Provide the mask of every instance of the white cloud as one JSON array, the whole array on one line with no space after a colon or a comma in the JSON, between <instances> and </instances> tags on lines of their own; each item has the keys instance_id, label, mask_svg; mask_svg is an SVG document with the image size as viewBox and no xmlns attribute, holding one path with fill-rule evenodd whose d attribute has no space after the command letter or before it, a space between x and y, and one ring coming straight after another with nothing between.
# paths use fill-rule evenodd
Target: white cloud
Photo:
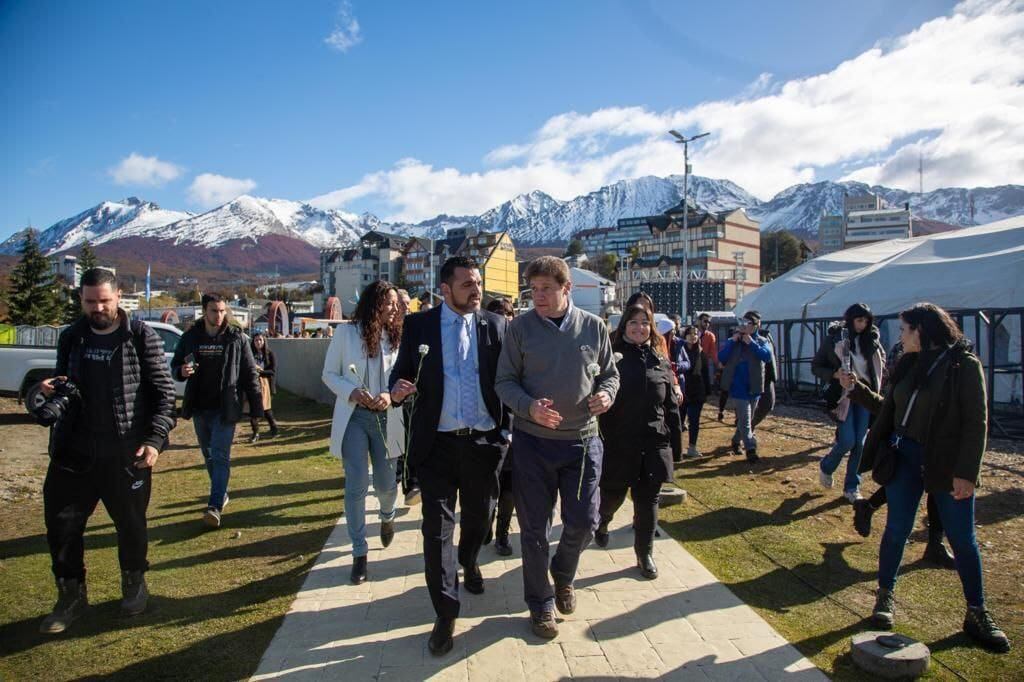
<instances>
[{"instance_id":1,"label":"white cloud","mask_svg":"<svg viewBox=\"0 0 1024 682\"><path fill-rule=\"evenodd\" d=\"M189 201L204 208L211 208L228 202L240 195L251 192L258 184L251 179L238 179L211 173L204 173L195 177L188 190Z\"/></svg>"},{"instance_id":2,"label":"white cloud","mask_svg":"<svg viewBox=\"0 0 1024 682\"><path fill-rule=\"evenodd\" d=\"M350 3L346 1L341 3L337 12L333 32L324 40L331 48L343 53L347 52L353 47L362 42L362 38L360 26L352 11Z\"/></svg>"},{"instance_id":3,"label":"white cloud","mask_svg":"<svg viewBox=\"0 0 1024 682\"><path fill-rule=\"evenodd\" d=\"M483 158L486 169L477 173L437 167L416 159L404 159L390 169L367 174L359 183L313 199L318 206L337 208L364 196L378 197L393 208L391 219L412 221L447 213L480 213L520 193L538 189L564 200L625 178L682 172L682 152L666 133L671 127L687 133L710 132L711 136L691 147L691 160L697 174L730 179L764 199L793 184L821 179L823 171L841 168L846 178L910 189L917 188L917 155L924 156L926 187L999 185L1024 181L1024 3L1020 0L967 0L948 15L929 21L910 33L878 45L822 74L781 83L764 74L732 99L704 102L689 108L654 113L642 107L611 107L587 113L569 112L552 117L526 141L497 147Z\"/></svg>"},{"instance_id":4,"label":"white cloud","mask_svg":"<svg viewBox=\"0 0 1024 682\"><path fill-rule=\"evenodd\" d=\"M160 186L177 178L182 174L183 169L175 164L163 161L155 156L148 157L132 152L129 156L124 158L114 167L107 171L117 185L133 185Z\"/></svg>"}]
</instances>

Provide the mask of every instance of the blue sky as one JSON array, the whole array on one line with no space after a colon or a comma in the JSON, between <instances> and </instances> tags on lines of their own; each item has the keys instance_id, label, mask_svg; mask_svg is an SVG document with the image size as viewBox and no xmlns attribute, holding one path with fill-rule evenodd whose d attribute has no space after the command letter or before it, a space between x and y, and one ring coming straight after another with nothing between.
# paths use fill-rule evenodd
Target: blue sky
<instances>
[{"instance_id":1,"label":"blue sky","mask_svg":"<svg viewBox=\"0 0 1024 682\"><path fill-rule=\"evenodd\" d=\"M981 42L1020 34L1020 9L993 1L980 11L940 0L764 3L598 2L433 3L411 2L59 2L10 0L0 4L0 97L5 103L0 131L0 239L29 220L41 228L104 200L137 195L169 208L202 211L240 191L399 219L420 220L438 213L478 212L533 187L564 199L633 174L665 174L681 167L662 131L668 125L713 131L712 143L695 154L696 173L731 178L764 199L794 181L844 177L908 184L907 159L932 152L937 168L959 149L947 149L959 113L921 115L889 103L893 116L850 110L851 91L875 100L874 84L888 92L903 87L892 71L908 69L908 97L925 107L913 67L932 68L950 34ZM1010 136L1020 77L985 66L956 75L966 89L981 76L994 80L993 120L968 122ZM935 182L1021 181L1018 153L1002 169L936 176ZM801 116L835 106L838 127ZM878 127L844 130L866 116L876 116ZM976 15L1001 12L1002 21L984 21ZM978 58L995 61L1008 56L997 52ZM342 39L327 42L337 28Z\"/></svg>"}]
</instances>

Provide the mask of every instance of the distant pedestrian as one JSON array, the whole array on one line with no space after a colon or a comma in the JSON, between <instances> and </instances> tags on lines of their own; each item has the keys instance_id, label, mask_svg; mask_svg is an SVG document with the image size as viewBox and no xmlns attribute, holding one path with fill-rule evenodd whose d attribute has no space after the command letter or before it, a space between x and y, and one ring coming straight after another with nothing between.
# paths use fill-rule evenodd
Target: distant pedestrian
<instances>
[{"instance_id":1,"label":"distant pedestrian","mask_svg":"<svg viewBox=\"0 0 1024 682\"><path fill-rule=\"evenodd\" d=\"M263 410L263 415L266 419L270 429L268 436L272 438L280 434L273 412L272 397L276 392L276 373L277 369L276 356L267 344L266 334L258 332L252 336L251 344L254 360L259 372ZM259 418L251 415L250 424L252 431L251 444L259 441Z\"/></svg>"},{"instance_id":2,"label":"distant pedestrian","mask_svg":"<svg viewBox=\"0 0 1024 682\"><path fill-rule=\"evenodd\" d=\"M751 319L745 317L735 333L725 342L717 357L724 365L721 386L729 391L729 398L736 411L736 427L731 444L734 453L739 454L741 445L745 448L747 460L753 463L759 460L757 441L752 429L752 418L758 400L764 389L764 379L765 365L772 359L767 343L756 332L756 323Z\"/></svg>"},{"instance_id":3,"label":"distant pedestrian","mask_svg":"<svg viewBox=\"0 0 1024 682\"><path fill-rule=\"evenodd\" d=\"M701 456L698 446L701 416L711 381L710 363L701 346L696 326L688 326L683 329L683 339L682 352L686 354L688 367L685 373L684 391L686 395L682 411L687 421L688 446L685 456L689 458L696 458Z\"/></svg>"}]
</instances>

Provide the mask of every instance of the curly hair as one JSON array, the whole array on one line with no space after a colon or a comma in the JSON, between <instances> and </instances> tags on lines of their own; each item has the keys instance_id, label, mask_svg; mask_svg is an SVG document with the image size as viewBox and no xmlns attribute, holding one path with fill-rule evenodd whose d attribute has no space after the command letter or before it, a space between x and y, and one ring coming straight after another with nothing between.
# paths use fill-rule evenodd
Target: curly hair
<instances>
[{"instance_id":1,"label":"curly hair","mask_svg":"<svg viewBox=\"0 0 1024 682\"><path fill-rule=\"evenodd\" d=\"M359 326L362 335L364 347L368 357L376 357L382 337L385 332L392 349L397 349L401 338L403 319L399 313L390 323L386 321L386 309L390 292L395 291L397 297L397 288L389 282L379 280L366 286L361 294L352 318Z\"/></svg>"}]
</instances>

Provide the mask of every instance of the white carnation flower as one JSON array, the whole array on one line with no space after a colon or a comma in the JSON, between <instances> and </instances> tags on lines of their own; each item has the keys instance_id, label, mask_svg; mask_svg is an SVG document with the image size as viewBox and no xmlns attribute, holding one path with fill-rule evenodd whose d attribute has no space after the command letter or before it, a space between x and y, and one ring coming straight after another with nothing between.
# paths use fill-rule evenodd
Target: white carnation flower
<instances>
[{"instance_id":1,"label":"white carnation flower","mask_svg":"<svg viewBox=\"0 0 1024 682\"><path fill-rule=\"evenodd\" d=\"M428 354L430 349L430 346L426 344L421 344L418 348L419 355L424 356Z\"/></svg>"}]
</instances>

